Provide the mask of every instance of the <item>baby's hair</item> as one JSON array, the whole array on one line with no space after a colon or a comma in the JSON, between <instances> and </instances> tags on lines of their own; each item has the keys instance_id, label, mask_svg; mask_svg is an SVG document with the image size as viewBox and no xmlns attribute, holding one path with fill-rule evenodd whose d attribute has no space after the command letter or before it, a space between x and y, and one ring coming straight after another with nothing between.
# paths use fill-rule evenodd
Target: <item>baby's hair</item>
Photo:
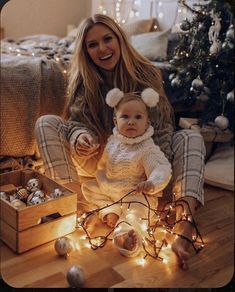
<instances>
[{"instance_id":1,"label":"baby's hair","mask_svg":"<svg viewBox=\"0 0 235 292\"><path fill-rule=\"evenodd\" d=\"M120 106L121 105L126 103L130 101L138 101L142 103L145 107L148 115L150 114L150 110L149 109L141 98L141 93L139 92L131 92L127 93L124 93L124 96L123 97L114 108L114 112L113 113L115 117L116 115L116 114Z\"/></svg>"}]
</instances>

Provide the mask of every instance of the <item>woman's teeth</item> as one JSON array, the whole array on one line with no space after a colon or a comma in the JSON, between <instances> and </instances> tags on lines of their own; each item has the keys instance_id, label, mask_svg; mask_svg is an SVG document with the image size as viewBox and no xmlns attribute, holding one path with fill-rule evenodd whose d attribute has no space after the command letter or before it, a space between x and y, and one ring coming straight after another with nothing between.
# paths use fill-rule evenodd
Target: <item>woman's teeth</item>
<instances>
[{"instance_id":1,"label":"woman's teeth","mask_svg":"<svg viewBox=\"0 0 235 292\"><path fill-rule=\"evenodd\" d=\"M112 54L110 54L103 57L100 57L100 60L107 60L111 58L112 56Z\"/></svg>"}]
</instances>

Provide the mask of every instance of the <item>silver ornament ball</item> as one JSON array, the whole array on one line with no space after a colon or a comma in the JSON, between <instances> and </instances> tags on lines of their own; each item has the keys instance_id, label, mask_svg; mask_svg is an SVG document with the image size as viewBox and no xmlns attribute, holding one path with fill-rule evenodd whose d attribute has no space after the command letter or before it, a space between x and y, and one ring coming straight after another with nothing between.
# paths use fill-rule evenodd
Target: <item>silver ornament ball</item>
<instances>
[{"instance_id":1,"label":"silver ornament ball","mask_svg":"<svg viewBox=\"0 0 235 292\"><path fill-rule=\"evenodd\" d=\"M8 199L8 197L6 193L1 191L0 194L0 198L6 200Z\"/></svg>"},{"instance_id":2,"label":"silver ornament ball","mask_svg":"<svg viewBox=\"0 0 235 292\"><path fill-rule=\"evenodd\" d=\"M180 87L182 83L180 79L176 77L172 79L171 84L172 87Z\"/></svg>"},{"instance_id":3,"label":"silver ornament ball","mask_svg":"<svg viewBox=\"0 0 235 292\"><path fill-rule=\"evenodd\" d=\"M214 121L215 125L222 130L223 130L227 129L229 125L229 121L228 118L222 115L218 116L217 116Z\"/></svg>"},{"instance_id":4,"label":"silver ornament ball","mask_svg":"<svg viewBox=\"0 0 235 292\"><path fill-rule=\"evenodd\" d=\"M73 249L73 245L71 239L70 239L66 237L60 237L62 238L58 238L55 242L54 246L55 250L56 251L58 255L68 255Z\"/></svg>"},{"instance_id":5,"label":"silver ornament ball","mask_svg":"<svg viewBox=\"0 0 235 292\"><path fill-rule=\"evenodd\" d=\"M85 281L85 277L83 269L81 267L73 265L68 271L67 274L67 280L70 286L70 287L74 288L78 288L82 287Z\"/></svg>"},{"instance_id":6,"label":"silver ornament ball","mask_svg":"<svg viewBox=\"0 0 235 292\"><path fill-rule=\"evenodd\" d=\"M201 79L197 78L193 80L192 83L192 87L196 90L202 90L204 86L204 85Z\"/></svg>"},{"instance_id":7,"label":"silver ornament ball","mask_svg":"<svg viewBox=\"0 0 235 292\"><path fill-rule=\"evenodd\" d=\"M229 28L227 32L226 33L226 38L232 41L234 38L234 28Z\"/></svg>"},{"instance_id":8,"label":"silver ornament ball","mask_svg":"<svg viewBox=\"0 0 235 292\"><path fill-rule=\"evenodd\" d=\"M27 187L26 185L27 190L31 192L35 192L37 190L41 189L42 185L42 184L40 180L36 178L34 178L30 179L27 183Z\"/></svg>"},{"instance_id":9,"label":"silver ornament ball","mask_svg":"<svg viewBox=\"0 0 235 292\"><path fill-rule=\"evenodd\" d=\"M234 102L234 90L233 90L229 92L226 97L229 102Z\"/></svg>"}]
</instances>

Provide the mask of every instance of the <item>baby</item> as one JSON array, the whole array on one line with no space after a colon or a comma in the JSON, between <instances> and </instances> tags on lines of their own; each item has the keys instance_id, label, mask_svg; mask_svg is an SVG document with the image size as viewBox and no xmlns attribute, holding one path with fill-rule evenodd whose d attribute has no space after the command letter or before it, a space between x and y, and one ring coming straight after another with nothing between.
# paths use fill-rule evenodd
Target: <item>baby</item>
<instances>
[{"instance_id":1,"label":"baby","mask_svg":"<svg viewBox=\"0 0 235 292\"><path fill-rule=\"evenodd\" d=\"M135 256L141 251L143 233L140 218L147 218L148 214L148 210L144 205L150 204L150 207L156 209L157 205L157 197L161 196L161 192L167 185L171 177L171 165L159 147L155 145L151 137L154 132L149 119L148 108L157 106L159 100L159 96L157 92L150 88L145 89L141 94L133 93L125 94L117 88L113 88L106 96L106 102L110 107L114 108L114 116L113 118L115 126L112 134L109 138L101 158L98 164L95 179L89 180L82 184L82 191L87 201L96 205L100 208L106 206L99 213L102 221L112 228L116 227L114 231L114 244L124 256ZM123 201L132 203L124 203L120 209L120 203L112 204L131 192ZM143 193L147 195L147 202Z\"/></svg>"}]
</instances>

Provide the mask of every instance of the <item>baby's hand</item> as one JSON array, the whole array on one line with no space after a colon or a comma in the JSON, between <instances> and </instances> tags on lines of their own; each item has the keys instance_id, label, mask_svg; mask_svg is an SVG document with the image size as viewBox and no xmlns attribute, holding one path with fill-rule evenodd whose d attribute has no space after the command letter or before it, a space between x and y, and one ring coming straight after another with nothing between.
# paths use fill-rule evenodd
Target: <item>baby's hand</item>
<instances>
[{"instance_id":1,"label":"baby's hand","mask_svg":"<svg viewBox=\"0 0 235 292\"><path fill-rule=\"evenodd\" d=\"M146 181L144 181L140 183L137 186L136 191L138 192L142 192L146 193L150 192L154 190L154 186L152 182Z\"/></svg>"},{"instance_id":2,"label":"baby's hand","mask_svg":"<svg viewBox=\"0 0 235 292\"><path fill-rule=\"evenodd\" d=\"M113 213L111 213L107 214L104 218L104 220L108 226L112 228L115 227L117 220L118 222L119 216L117 214Z\"/></svg>"}]
</instances>

